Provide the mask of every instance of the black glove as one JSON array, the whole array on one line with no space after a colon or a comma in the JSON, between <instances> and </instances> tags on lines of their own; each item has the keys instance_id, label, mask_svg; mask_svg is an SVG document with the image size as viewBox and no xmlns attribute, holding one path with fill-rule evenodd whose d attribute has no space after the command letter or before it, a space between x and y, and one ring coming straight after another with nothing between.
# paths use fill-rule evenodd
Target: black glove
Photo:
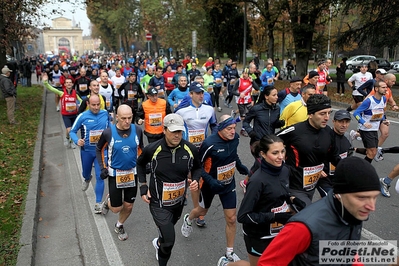
<instances>
[{"instance_id":1,"label":"black glove","mask_svg":"<svg viewBox=\"0 0 399 266\"><path fill-rule=\"evenodd\" d=\"M148 186L146 185L141 185L140 188L140 195L142 196L147 194L148 190Z\"/></svg>"},{"instance_id":2,"label":"black glove","mask_svg":"<svg viewBox=\"0 0 399 266\"><path fill-rule=\"evenodd\" d=\"M356 90L356 86L354 84L352 87L353 90Z\"/></svg>"},{"instance_id":3,"label":"black glove","mask_svg":"<svg viewBox=\"0 0 399 266\"><path fill-rule=\"evenodd\" d=\"M279 223L284 224L286 224L288 220L292 217L292 214L287 212L283 212L285 213L275 213L274 220Z\"/></svg>"},{"instance_id":4,"label":"black glove","mask_svg":"<svg viewBox=\"0 0 399 266\"><path fill-rule=\"evenodd\" d=\"M253 139L257 138L257 135L255 131L253 130L248 133L248 134L251 139Z\"/></svg>"},{"instance_id":5,"label":"black glove","mask_svg":"<svg viewBox=\"0 0 399 266\"><path fill-rule=\"evenodd\" d=\"M107 168L103 168L101 171L101 172L100 176L102 180L104 180L108 178L109 177L108 170Z\"/></svg>"},{"instance_id":6,"label":"black glove","mask_svg":"<svg viewBox=\"0 0 399 266\"><path fill-rule=\"evenodd\" d=\"M223 191L225 187L221 182L215 179L211 179L213 180L209 180L208 184L210 187L213 193L214 192L215 194L219 194L218 193Z\"/></svg>"},{"instance_id":7,"label":"black glove","mask_svg":"<svg viewBox=\"0 0 399 266\"><path fill-rule=\"evenodd\" d=\"M293 205L292 205L296 212L298 212L302 210L306 207L306 203L298 198L296 196L292 201Z\"/></svg>"}]
</instances>

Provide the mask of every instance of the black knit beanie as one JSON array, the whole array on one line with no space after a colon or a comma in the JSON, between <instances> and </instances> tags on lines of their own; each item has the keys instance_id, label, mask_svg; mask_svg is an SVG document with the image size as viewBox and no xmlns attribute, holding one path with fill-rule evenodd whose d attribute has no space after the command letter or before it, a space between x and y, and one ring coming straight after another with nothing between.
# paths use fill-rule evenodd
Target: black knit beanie
<instances>
[{"instance_id":1,"label":"black knit beanie","mask_svg":"<svg viewBox=\"0 0 399 266\"><path fill-rule=\"evenodd\" d=\"M337 165L333 179L333 190L335 194L340 193L350 193L368 191L373 191L375 190L380 191L380 184L378 176L374 167L370 163L365 160L358 157L353 156L341 160Z\"/></svg>"}]
</instances>

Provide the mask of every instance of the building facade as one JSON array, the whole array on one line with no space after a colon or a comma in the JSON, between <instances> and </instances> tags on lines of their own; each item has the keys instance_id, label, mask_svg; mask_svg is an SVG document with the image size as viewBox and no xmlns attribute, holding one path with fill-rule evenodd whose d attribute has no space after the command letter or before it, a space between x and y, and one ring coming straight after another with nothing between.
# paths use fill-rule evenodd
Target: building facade
<instances>
[{"instance_id":1,"label":"building facade","mask_svg":"<svg viewBox=\"0 0 399 266\"><path fill-rule=\"evenodd\" d=\"M43 39L43 44L45 53L60 54L65 54L74 55L75 53L81 55L83 54L84 50L83 36L82 35L83 31L78 24L74 25L73 24L72 20L64 17L59 17L52 20L52 27L44 28L42 33Z\"/></svg>"}]
</instances>

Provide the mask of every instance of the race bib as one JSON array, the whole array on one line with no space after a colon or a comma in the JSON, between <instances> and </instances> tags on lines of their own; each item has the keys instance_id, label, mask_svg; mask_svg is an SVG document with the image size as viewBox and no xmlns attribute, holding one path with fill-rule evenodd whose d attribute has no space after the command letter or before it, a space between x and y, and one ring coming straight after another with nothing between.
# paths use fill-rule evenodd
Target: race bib
<instances>
[{"instance_id":1,"label":"race bib","mask_svg":"<svg viewBox=\"0 0 399 266\"><path fill-rule=\"evenodd\" d=\"M172 82L173 77L172 79L172 77L168 77L167 79L167 83L171 84Z\"/></svg>"},{"instance_id":2,"label":"race bib","mask_svg":"<svg viewBox=\"0 0 399 266\"><path fill-rule=\"evenodd\" d=\"M158 97L162 97L163 98L165 94L165 93L163 89L159 89L158 92Z\"/></svg>"},{"instance_id":3,"label":"race bib","mask_svg":"<svg viewBox=\"0 0 399 266\"><path fill-rule=\"evenodd\" d=\"M279 233L284 226L283 224L276 222L270 224L270 231L271 235L274 235ZM283 204L284 205L274 208L271 209L271 212L276 213L282 213L289 212L290 210L289 205L288 205L285 200Z\"/></svg>"},{"instance_id":4,"label":"race bib","mask_svg":"<svg viewBox=\"0 0 399 266\"><path fill-rule=\"evenodd\" d=\"M236 81L236 79L231 79L229 83L231 84L229 85L234 85Z\"/></svg>"},{"instance_id":5,"label":"race bib","mask_svg":"<svg viewBox=\"0 0 399 266\"><path fill-rule=\"evenodd\" d=\"M149 114L149 122L150 126L158 126L162 125L162 114L160 113L157 113L153 114Z\"/></svg>"},{"instance_id":6,"label":"race bib","mask_svg":"<svg viewBox=\"0 0 399 266\"><path fill-rule=\"evenodd\" d=\"M90 130L89 133L89 143L92 147L93 146L97 145L98 142L103 131L104 130Z\"/></svg>"},{"instance_id":7,"label":"race bib","mask_svg":"<svg viewBox=\"0 0 399 266\"><path fill-rule=\"evenodd\" d=\"M181 202L182 201L184 196L185 188L186 181L185 180L177 183L169 183L163 182L162 205L171 206Z\"/></svg>"},{"instance_id":8,"label":"race bib","mask_svg":"<svg viewBox=\"0 0 399 266\"><path fill-rule=\"evenodd\" d=\"M273 78L269 78L268 77L267 82L269 85L273 84L274 80Z\"/></svg>"},{"instance_id":9,"label":"race bib","mask_svg":"<svg viewBox=\"0 0 399 266\"><path fill-rule=\"evenodd\" d=\"M213 93L213 86L208 86L207 89L208 93Z\"/></svg>"},{"instance_id":10,"label":"race bib","mask_svg":"<svg viewBox=\"0 0 399 266\"><path fill-rule=\"evenodd\" d=\"M87 84L79 84L79 90L82 92L86 91L88 89Z\"/></svg>"},{"instance_id":11,"label":"race bib","mask_svg":"<svg viewBox=\"0 0 399 266\"><path fill-rule=\"evenodd\" d=\"M60 87L61 85L60 80L58 79L54 79L54 83L55 87Z\"/></svg>"},{"instance_id":12,"label":"race bib","mask_svg":"<svg viewBox=\"0 0 399 266\"><path fill-rule=\"evenodd\" d=\"M135 178L134 176L136 168L132 168L134 169L126 170L116 170L116 187L119 188L123 188L134 187L136 186L135 182Z\"/></svg>"},{"instance_id":13,"label":"race bib","mask_svg":"<svg viewBox=\"0 0 399 266\"><path fill-rule=\"evenodd\" d=\"M67 102L65 105L66 107L66 111L69 112L75 112L77 108L76 103Z\"/></svg>"},{"instance_id":14,"label":"race bib","mask_svg":"<svg viewBox=\"0 0 399 266\"><path fill-rule=\"evenodd\" d=\"M116 84L116 89L119 89L121 86L121 84Z\"/></svg>"},{"instance_id":15,"label":"race bib","mask_svg":"<svg viewBox=\"0 0 399 266\"><path fill-rule=\"evenodd\" d=\"M203 129L198 129L194 130L188 130L189 142L193 144L197 147L198 147L201 145L205 138L205 130Z\"/></svg>"},{"instance_id":16,"label":"race bib","mask_svg":"<svg viewBox=\"0 0 399 266\"><path fill-rule=\"evenodd\" d=\"M384 110L382 109L373 109L375 110L370 110L372 111L372 115L370 119L370 121L378 121L382 120L384 114Z\"/></svg>"},{"instance_id":17,"label":"race bib","mask_svg":"<svg viewBox=\"0 0 399 266\"><path fill-rule=\"evenodd\" d=\"M335 167L336 168L330 161L329 166L329 175L334 175L335 171ZM347 158L348 153L346 152L343 153L339 155L341 159Z\"/></svg>"},{"instance_id":18,"label":"race bib","mask_svg":"<svg viewBox=\"0 0 399 266\"><path fill-rule=\"evenodd\" d=\"M128 92L128 100L133 100L135 96L137 93L136 91L130 90Z\"/></svg>"},{"instance_id":19,"label":"race bib","mask_svg":"<svg viewBox=\"0 0 399 266\"><path fill-rule=\"evenodd\" d=\"M303 170L303 188L307 191L314 189L320 177L321 173L323 170L324 164L320 164L320 165L309 167L304 167Z\"/></svg>"},{"instance_id":20,"label":"race bib","mask_svg":"<svg viewBox=\"0 0 399 266\"><path fill-rule=\"evenodd\" d=\"M107 110L111 105L111 104L110 100L106 100L106 104Z\"/></svg>"},{"instance_id":21,"label":"race bib","mask_svg":"<svg viewBox=\"0 0 399 266\"><path fill-rule=\"evenodd\" d=\"M217 180L223 183L224 184L230 184L234 176L236 166L236 162L235 161L227 165L219 167L217 167Z\"/></svg>"},{"instance_id":22,"label":"race bib","mask_svg":"<svg viewBox=\"0 0 399 266\"><path fill-rule=\"evenodd\" d=\"M218 84L222 83L222 79L221 78L217 78L216 77L215 82Z\"/></svg>"}]
</instances>

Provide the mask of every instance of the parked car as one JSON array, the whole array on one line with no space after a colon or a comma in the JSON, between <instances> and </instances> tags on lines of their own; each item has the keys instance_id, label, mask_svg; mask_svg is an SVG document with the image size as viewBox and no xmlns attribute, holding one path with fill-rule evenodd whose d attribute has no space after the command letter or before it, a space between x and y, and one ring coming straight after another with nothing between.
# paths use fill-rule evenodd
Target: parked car
<instances>
[{"instance_id":1,"label":"parked car","mask_svg":"<svg viewBox=\"0 0 399 266\"><path fill-rule=\"evenodd\" d=\"M376 58L375 60L377 63L378 64L378 68L381 68L387 71L389 71L391 69L391 65L389 61L383 58Z\"/></svg>"},{"instance_id":2,"label":"parked car","mask_svg":"<svg viewBox=\"0 0 399 266\"><path fill-rule=\"evenodd\" d=\"M399 59L397 59L393 60L390 64L391 64L391 69L393 69L394 65L399 64Z\"/></svg>"},{"instance_id":3,"label":"parked car","mask_svg":"<svg viewBox=\"0 0 399 266\"><path fill-rule=\"evenodd\" d=\"M392 68L394 70L398 72L399 72L399 62L395 64L394 64Z\"/></svg>"},{"instance_id":4,"label":"parked car","mask_svg":"<svg viewBox=\"0 0 399 266\"><path fill-rule=\"evenodd\" d=\"M348 69L352 70L356 68L360 65L363 64L367 64L372 60L376 59L376 57L375 56L367 55L359 55L351 57L346 61L346 62Z\"/></svg>"}]
</instances>

